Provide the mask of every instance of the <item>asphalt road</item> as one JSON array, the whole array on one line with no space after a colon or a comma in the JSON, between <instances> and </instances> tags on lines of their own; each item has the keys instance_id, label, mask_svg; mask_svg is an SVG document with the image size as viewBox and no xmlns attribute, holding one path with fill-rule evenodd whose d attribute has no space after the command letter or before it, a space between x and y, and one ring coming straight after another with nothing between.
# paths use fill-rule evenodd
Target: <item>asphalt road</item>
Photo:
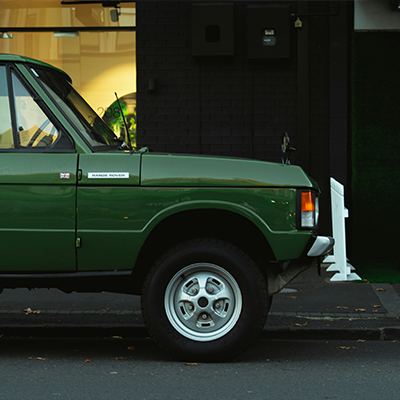
<instances>
[{"instance_id":1,"label":"asphalt road","mask_svg":"<svg viewBox=\"0 0 400 400\"><path fill-rule=\"evenodd\" d=\"M0 341L0 399L97 399L188 399L192 400L219 399L352 399L375 399L379 397L387 400L400 398L400 342L358 341L280 341L258 340L251 349L230 363L211 364L197 363L193 359L186 362L174 361L151 341L144 339L15 339L2 337Z\"/></svg>"}]
</instances>

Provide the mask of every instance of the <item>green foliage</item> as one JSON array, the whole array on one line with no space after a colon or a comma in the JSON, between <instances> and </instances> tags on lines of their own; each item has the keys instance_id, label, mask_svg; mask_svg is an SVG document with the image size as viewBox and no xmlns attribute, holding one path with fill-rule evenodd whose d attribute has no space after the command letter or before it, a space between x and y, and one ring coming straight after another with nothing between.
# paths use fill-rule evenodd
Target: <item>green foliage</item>
<instances>
[{"instance_id":1,"label":"green foliage","mask_svg":"<svg viewBox=\"0 0 400 400\"><path fill-rule=\"evenodd\" d=\"M124 136L126 130L123 118L117 100L115 100L106 110L103 116L103 119L107 124L114 132L117 136ZM119 100L123 114L127 122L128 128L129 133L133 147L136 148L136 106L133 111L134 112L129 112L127 102L130 98L127 95L119 99Z\"/></svg>"}]
</instances>

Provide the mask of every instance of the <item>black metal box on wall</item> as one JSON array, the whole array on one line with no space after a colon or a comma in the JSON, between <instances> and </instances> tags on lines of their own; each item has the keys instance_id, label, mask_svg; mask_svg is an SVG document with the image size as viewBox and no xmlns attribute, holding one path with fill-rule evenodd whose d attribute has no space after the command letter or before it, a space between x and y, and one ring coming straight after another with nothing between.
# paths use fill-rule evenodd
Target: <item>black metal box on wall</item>
<instances>
[{"instance_id":1,"label":"black metal box on wall","mask_svg":"<svg viewBox=\"0 0 400 400\"><path fill-rule=\"evenodd\" d=\"M202 3L198 4L192 4L192 56L228 56L234 54L234 7L233 3Z\"/></svg>"},{"instance_id":2,"label":"black metal box on wall","mask_svg":"<svg viewBox=\"0 0 400 400\"><path fill-rule=\"evenodd\" d=\"M274 6L248 6L247 11L247 53L249 59L286 58L290 58L290 19L289 6Z\"/></svg>"}]
</instances>

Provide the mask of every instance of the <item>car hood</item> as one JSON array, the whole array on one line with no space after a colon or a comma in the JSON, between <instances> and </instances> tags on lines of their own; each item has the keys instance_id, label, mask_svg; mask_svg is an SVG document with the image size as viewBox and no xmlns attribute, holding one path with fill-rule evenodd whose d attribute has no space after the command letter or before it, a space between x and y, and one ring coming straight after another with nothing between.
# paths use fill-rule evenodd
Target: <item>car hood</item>
<instances>
[{"instance_id":1,"label":"car hood","mask_svg":"<svg viewBox=\"0 0 400 400\"><path fill-rule=\"evenodd\" d=\"M169 187L173 186L200 187L311 187L318 189L316 184L300 167L296 166L246 159L225 157L173 154L146 153L142 155L141 172L141 186Z\"/></svg>"}]
</instances>

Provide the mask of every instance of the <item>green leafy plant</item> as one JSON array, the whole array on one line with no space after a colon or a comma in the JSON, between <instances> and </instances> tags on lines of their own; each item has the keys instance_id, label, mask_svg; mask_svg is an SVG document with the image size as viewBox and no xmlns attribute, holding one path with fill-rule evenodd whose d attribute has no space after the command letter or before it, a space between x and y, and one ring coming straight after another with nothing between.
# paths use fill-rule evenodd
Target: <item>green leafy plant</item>
<instances>
[{"instance_id":1,"label":"green leafy plant","mask_svg":"<svg viewBox=\"0 0 400 400\"><path fill-rule=\"evenodd\" d=\"M124 96L119 99L123 115L123 117L121 114L121 110L116 99L109 107L107 107L102 118L106 123L113 131L117 136L125 136L125 124L123 118L124 115L127 122L128 128L129 133L133 148L136 148L136 129L137 125L136 120L136 104L135 93L131 93Z\"/></svg>"}]
</instances>

